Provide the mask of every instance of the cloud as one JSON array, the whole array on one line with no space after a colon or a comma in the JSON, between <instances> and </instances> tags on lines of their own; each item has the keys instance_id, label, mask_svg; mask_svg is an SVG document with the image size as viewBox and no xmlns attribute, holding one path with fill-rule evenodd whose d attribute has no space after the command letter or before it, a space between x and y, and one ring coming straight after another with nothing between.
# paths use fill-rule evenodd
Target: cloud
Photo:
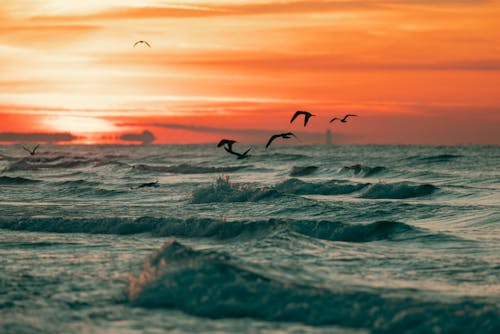
<instances>
[{"instance_id":1,"label":"cloud","mask_svg":"<svg viewBox=\"0 0 500 334\"><path fill-rule=\"evenodd\" d=\"M370 9L379 8L380 6L374 2L354 1L292 1L286 2L281 1L277 2L236 4L207 4L203 6L168 6L134 7L118 7L108 10L91 14L79 15L54 15L38 16L33 18L34 21L46 21L53 22L59 20L65 21L82 20L107 20L140 19L175 18L217 17L224 16L241 16L271 14L282 14L305 13L332 11L348 11L358 9Z\"/></svg>"},{"instance_id":2,"label":"cloud","mask_svg":"<svg viewBox=\"0 0 500 334\"><path fill-rule=\"evenodd\" d=\"M318 71L322 72L327 71L500 71L500 59L472 59L440 61L368 61L364 59L353 57L348 57L331 54L305 55L254 54L246 52L245 54L225 52L225 53L212 53L205 54L205 58L201 59L178 59L172 58L162 63L165 66L179 65L192 66L199 66L205 68L247 69L253 72L258 71L262 71L266 72L273 71Z\"/></svg>"},{"instance_id":3,"label":"cloud","mask_svg":"<svg viewBox=\"0 0 500 334\"><path fill-rule=\"evenodd\" d=\"M118 138L125 141L142 142L142 144L150 144L156 139L155 135L151 132L147 130L145 130L141 133L128 133L122 135Z\"/></svg>"},{"instance_id":4,"label":"cloud","mask_svg":"<svg viewBox=\"0 0 500 334\"><path fill-rule=\"evenodd\" d=\"M337 0L331 1L325 0L303 1L276 1L232 4L226 3L220 4L215 2L211 4L207 2L202 5L177 5L134 7L117 7L99 12L76 15L48 15L33 17L37 21L48 21L53 22L57 20L69 21L80 20L108 20L178 18L189 18L256 15L310 13L340 12L345 11L390 9L391 6L397 9L401 6L424 6L428 7L445 6L476 6L490 3L486 0L426 0L422 1L408 0L362 1L341 1Z\"/></svg>"},{"instance_id":5,"label":"cloud","mask_svg":"<svg viewBox=\"0 0 500 334\"><path fill-rule=\"evenodd\" d=\"M49 143L66 142L70 142L78 138L70 133L32 133L10 132L0 132L0 142L10 142L14 143L33 142L44 142Z\"/></svg>"}]
</instances>

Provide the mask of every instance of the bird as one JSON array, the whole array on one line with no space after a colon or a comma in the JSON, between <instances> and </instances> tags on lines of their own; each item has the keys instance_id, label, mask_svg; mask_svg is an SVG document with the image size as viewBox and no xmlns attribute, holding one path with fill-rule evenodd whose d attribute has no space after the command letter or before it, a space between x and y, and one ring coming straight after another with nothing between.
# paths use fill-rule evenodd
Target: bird
<instances>
[{"instance_id":1,"label":"bird","mask_svg":"<svg viewBox=\"0 0 500 334\"><path fill-rule=\"evenodd\" d=\"M27 148L24 146L22 146L25 151L30 152L28 153L32 156L36 154L36 151L40 145L39 144L37 145L32 149L31 150Z\"/></svg>"},{"instance_id":2,"label":"bird","mask_svg":"<svg viewBox=\"0 0 500 334\"><path fill-rule=\"evenodd\" d=\"M330 123L331 123L336 120L338 119L343 123L347 122L347 118L352 116L356 116L358 115L351 114L347 114L341 119L337 117L332 118L330 121Z\"/></svg>"},{"instance_id":3,"label":"bird","mask_svg":"<svg viewBox=\"0 0 500 334\"><path fill-rule=\"evenodd\" d=\"M289 139L292 136L298 139L296 135L291 132L287 132L289 133L284 133L272 135L268 141L265 147L267 149L273 141L277 138L281 137L285 139Z\"/></svg>"},{"instance_id":4,"label":"bird","mask_svg":"<svg viewBox=\"0 0 500 334\"><path fill-rule=\"evenodd\" d=\"M231 149L233 144L237 143L237 141L229 139L221 139L217 145L217 147L220 147L224 145L227 145L228 148Z\"/></svg>"},{"instance_id":5,"label":"bird","mask_svg":"<svg viewBox=\"0 0 500 334\"><path fill-rule=\"evenodd\" d=\"M304 115L304 127L306 126L310 117L315 116L315 115L310 113L310 112L299 110L297 111L296 111L292 118L290 122L291 123L300 115Z\"/></svg>"},{"instance_id":6,"label":"bird","mask_svg":"<svg viewBox=\"0 0 500 334\"><path fill-rule=\"evenodd\" d=\"M248 153L251 149L252 148L247 149L244 153L240 153L236 152L231 149L227 147L224 147L225 150L229 153L237 156L237 159L244 159L250 157L250 155L248 155Z\"/></svg>"},{"instance_id":7,"label":"bird","mask_svg":"<svg viewBox=\"0 0 500 334\"><path fill-rule=\"evenodd\" d=\"M151 47L151 46L148 42L143 40L138 40L140 41L135 42L133 46L135 48L137 45L143 43L141 44L146 44L150 49Z\"/></svg>"}]
</instances>

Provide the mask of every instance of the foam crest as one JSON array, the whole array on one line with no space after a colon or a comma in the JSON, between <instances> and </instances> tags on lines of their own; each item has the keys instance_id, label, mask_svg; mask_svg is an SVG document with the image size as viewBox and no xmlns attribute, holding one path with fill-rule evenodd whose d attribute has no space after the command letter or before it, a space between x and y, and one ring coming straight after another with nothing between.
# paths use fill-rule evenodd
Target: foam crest
<instances>
[{"instance_id":1,"label":"foam crest","mask_svg":"<svg viewBox=\"0 0 500 334\"><path fill-rule=\"evenodd\" d=\"M235 184L229 181L229 177L227 175L217 178L215 183L207 187L201 187L195 190L192 194L191 203L195 204L206 203L237 202L255 202L263 200L275 198L283 196L281 193L274 189L268 188L259 188L244 184Z\"/></svg>"}]
</instances>

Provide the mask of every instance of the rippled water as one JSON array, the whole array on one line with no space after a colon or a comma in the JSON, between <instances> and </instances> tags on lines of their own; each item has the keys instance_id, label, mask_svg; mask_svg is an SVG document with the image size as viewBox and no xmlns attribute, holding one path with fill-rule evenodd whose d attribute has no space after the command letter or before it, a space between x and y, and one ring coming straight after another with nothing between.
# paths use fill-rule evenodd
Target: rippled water
<instances>
[{"instance_id":1,"label":"rippled water","mask_svg":"<svg viewBox=\"0 0 500 334\"><path fill-rule=\"evenodd\" d=\"M0 146L0 333L37 333L100 332L129 333L174 331L180 333L207 332L230 333L243 332L346 333L371 332L500 333L500 148L496 146L435 147L415 146L275 146L266 151L255 146L249 159L238 160L212 145L94 146L45 146L34 156L29 156L18 146Z\"/></svg>"}]
</instances>

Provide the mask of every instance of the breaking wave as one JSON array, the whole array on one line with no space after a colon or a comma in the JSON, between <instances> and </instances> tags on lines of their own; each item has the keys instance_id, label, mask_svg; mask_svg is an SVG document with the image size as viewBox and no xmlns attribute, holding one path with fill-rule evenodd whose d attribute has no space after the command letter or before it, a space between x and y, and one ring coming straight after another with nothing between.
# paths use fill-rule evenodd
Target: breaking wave
<instances>
[{"instance_id":1,"label":"breaking wave","mask_svg":"<svg viewBox=\"0 0 500 334\"><path fill-rule=\"evenodd\" d=\"M142 270L136 274L131 274L125 290L125 299L133 305L148 308L166 308L177 309L189 314L215 319L248 317L268 321L300 322L310 325L336 325L353 328L371 328L375 332L424 332L435 331L438 326L441 332L475 332L494 333L500 329L500 312L497 305L459 300L448 302L433 302L405 297L397 297L397 289L391 295L383 292L361 291L354 287L350 289L307 285L290 282L276 274L272 276L255 265L247 265L227 254L204 250L195 250L175 241L171 240L145 260Z\"/></svg>"},{"instance_id":2,"label":"breaking wave","mask_svg":"<svg viewBox=\"0 0 500 334\"><path fill-rule=\"evenodd\" d=\"M370 199L402 199L425 196L430 195L440 188L430 184L415 184L408 182L398 182L396 183L378 183L369 185L360 197Z\"/></svg>"},{"instance_id":3,"label":"breaking wave","mask_svg":"<svg viewBox=\"0 0 500 334\"><path fill-rule=\"evenodd\" d=\"M221 219L199 218L178 219L174 217L168 218L143 217L135 219L119 218L79 219L67 219L59 217L52 218L29 218L0 220L0 228L15 230L20 230L59 233L117 234L122 235L144 233L148 233L156 237L204 237L220 239L226 239L242 237L272 237L276 232L291 233L297 233L304 236L333 241L356 242L370 242L380 240L398 241L433 235L440 238L447 238L447 235L440 235L399 222L389 221L382 221L366 224L350 224L332 221L296 220L273 219L253 221L225 221Z\"/></svg>"},{"instance_id":4,"label":"breaking wave","mask_svg":"<svg viewBox=\"0 0 500 334\"><path fill-rule=\"evenodd\" d=\"M362 189L370 184L355 183L342 180L334 180L321 183L310 183L294 178L292 178L276 185L275 189L281 192L299 195L336 195L353 193Z\"/></svg>"},{"instance_id":5,"label":"breaking wave","mask_svg":"<svg viewBox=\"0 0 500 334\"><path fill-rule=\"evenodd\" d=\"M277 198L278 197L283 196L283 194L272 188L259 188L244 184L235 184L229 181L229 177L227 175L219 177L214 184L207 187L201 187L192 192L191 203L195 204L220 202L255 202L267 199Z\"/></svg>"},{"instance_id":6,"label":"breaking wave","mask_svg":"<svg viewBox=\"0 0 500 334\"><path fill-rule=\"evenodd\" d=\"M248 165L235 166L219 167L208 167L192 165L188 164L184 164L169 166L159 166L151 165L139 164L132 167L134 170L146 172L161 172L179 174L197 174L220 173L224 173L237 171L251 166Z\"/></svg>"}]
</instances>

